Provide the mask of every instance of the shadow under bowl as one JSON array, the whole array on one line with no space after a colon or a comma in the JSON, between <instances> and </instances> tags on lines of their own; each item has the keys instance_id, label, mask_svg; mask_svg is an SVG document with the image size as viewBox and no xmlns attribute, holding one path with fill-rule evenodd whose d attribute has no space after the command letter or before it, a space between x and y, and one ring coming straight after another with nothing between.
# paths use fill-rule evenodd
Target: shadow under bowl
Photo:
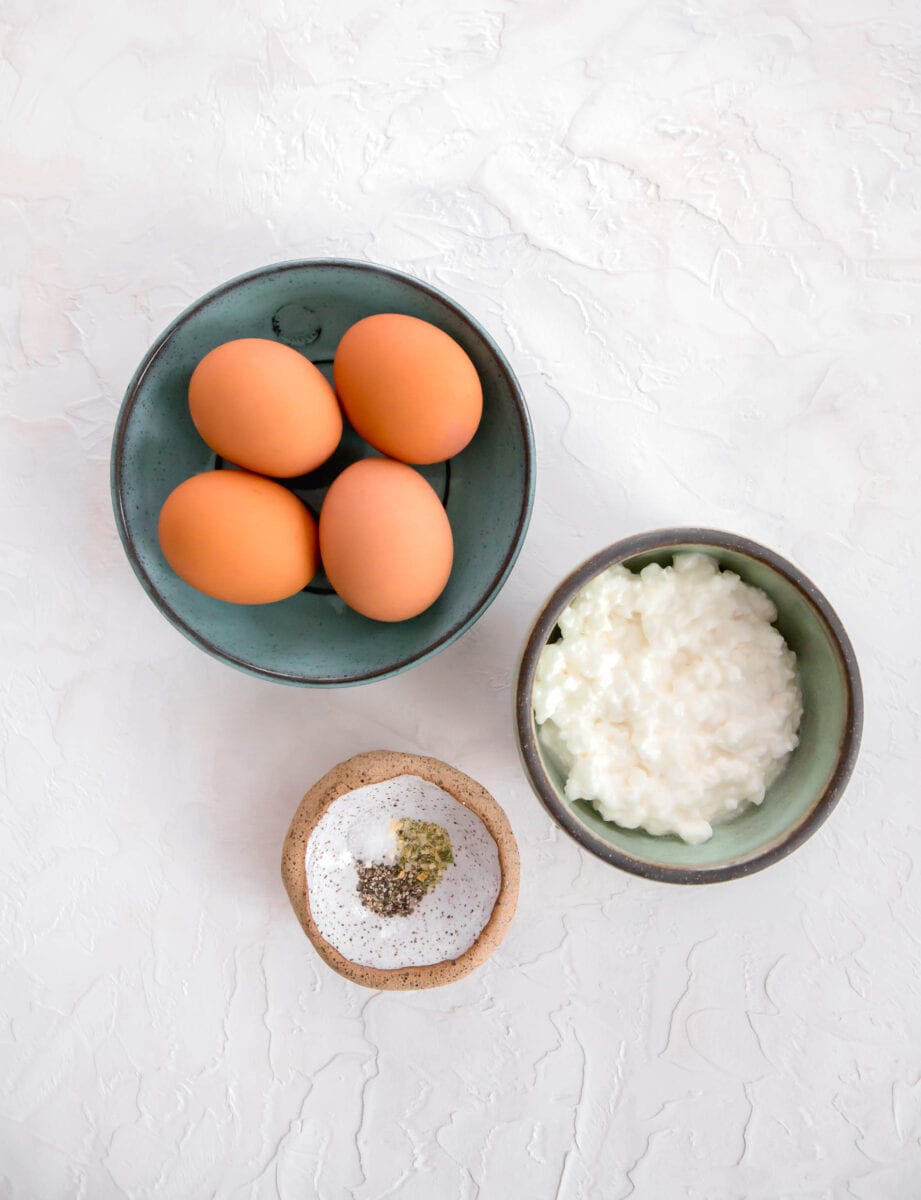
<instances>
[{"instance_id":1,"label":"shadow under bowl","mask_svg":"<svg viewBox=\"0 0 921 1200\"><path fill-rule=\"evenodd\" d=\"M533 501L535 465L532 431L522 392L504 355L484 329L458 305L425 282L387 268L345 260L313 260L270 265L227 282L195 302L164 331L145 356L129 386L117 422L112 454L111 485L117 527L129 560L144 589L166 618L201 649L230 665L266 679L300 686L333 687L357 684L398 674L453 643L484 613L507 579L524 541ZM344 332L358 320L378 312L401 312L433 323L454 338L473 360L483 387L483 417L474 439L451 463L420 469L444 501L454 535L454 567L445 591L429 609L411 620L390 624L373 621L351 610L318 579L303 593L270 605L241 606L221 602L194 590L172 572L161 553L157 535L158 514L167 496L183 480L217 465L215 456L196 431L188 409L188 383L195 366L214 346L241 337L275 339L300 351L329 376L336 347ZM334 458L310 477L283 482L316 512L331 471L371 452L348 428Z\"/></svg>"},{"instance_id":2,"label":"shadow under bowl","mask_svg":"<svg viewBox=\"0 0 921 1200\"><path fill-rule=\"evenodd\" d=\"M671 528L629 537L599 552L566 578L545 604L527 640L519 673L516 698L516 723L520 751L531 786L552 817L583 847L614 866L649 879L686 884L711 883L749 875L785 857L810 837L829 815L843 793L856 761L862 732L863 707L860 674L851 643L831 605L802 572L773 551L742 537L709 529ZM640 829L630 830L604 820L589 802L565 797L565 780L544 746L533 714L533 690L539 655L555 633L559 617L571 600L592 578L616 563L636 572L651 563L668 566L676 553L705 552L748 584L761 588L777 607L776 627L796 656L804 707L798 744L783 772L769 789L761 805L751 806L731 821L715 825L712 839L700 845L689 845L676 836L654 836Z\"/></svg>"}]
</instances>

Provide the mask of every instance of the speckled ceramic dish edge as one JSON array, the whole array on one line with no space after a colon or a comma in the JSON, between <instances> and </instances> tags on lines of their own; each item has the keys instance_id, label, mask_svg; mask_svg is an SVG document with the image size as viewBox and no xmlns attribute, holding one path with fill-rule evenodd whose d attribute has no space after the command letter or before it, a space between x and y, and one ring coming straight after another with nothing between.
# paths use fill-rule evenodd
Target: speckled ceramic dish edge
<instances>
[{"instance_id":1,"label":"speckled ceramic dish edge","mask_svg":"<svg viewBox=\"0 0 921 1200\"><path fill-rule=\"evenodd\" d=\"M623 539L592 556L565 578L542 608L527 639L521 661L515 698L515 713L519 752L532 788L552 818L585 849L614 866L652 880L683 884L713 883L746 876L770 866L802 845L825 821L844 792L858 756L863 720L862 686L856 656L842 624L826 598L802 572L775 552L744 537L704 528L680 527L656 530ZM797 822L755 852L705 868L668 866L632 856L595 835L563 802L545 770L538 747L532 697L538 659L566 606L588 581L612 565L647 554L685 545L696 545L734 551L762 563L791 582L824 623L841 664L846 690L846 712L835 765L817 799Z\"/></svg>"},{"instance_id":2,"label":"speckled ceramic dish edge","mask_svg":"<svg viewBox=\"0 0 921 1200\"><path fill-rule=\"evenodd\" d=\"M391 677L434 656L468 631L491 605L510 575L524 542L532 512L535 484L535 460L533 431L521 388L503 352L476 319L448 296L418 278L396 270L361 261L344 259L315 259L275 263L241 274L209 291L180 313L164 330L149 349L128 386L115 426L110 472L110 484L118 533L129 562L149 598L177 630L210 655L248 674L295 686L324 687L344 687ZM161 596L136 553L129 531L123 492L124 440L138 391L148 371L176 331L208 303L247 282L269 274L300 270L304 268L347 270L392 277L447 306L489 349L514 401L520 428L526 483L511 544L492 580L488 583L471 612L418 651L394 661L382 669L330 678L316 679L260 667L214 644L207 636L192 628L177 610Z\"/></svg>"},{"instance_id":3,"label":"speckled ceramic dish edge","mask_svg":"<svg viewBox=\"0 0 921 1200\"><path fill-rule=\"evenodd\" d=\"M488 959L503 939L514 916L517 904L520 872L518 847L506 814L488 791L462 772L435 758L388 751L372 751L359 754L333 768L308 790L295 813L284 842L281 870L284 885L298 921L324 962L342 976L362 986L384 990L416 990L449 984L468 974ZM478 816L496 843L502 882L490 918L472 945L456 958L424 966L382 969L357 964L341 954L321 935L311 914L305 864L306 847L313 831L329 804L347 792L405 774L414 775L437 785Z\"/></svg>"}]
</instances>

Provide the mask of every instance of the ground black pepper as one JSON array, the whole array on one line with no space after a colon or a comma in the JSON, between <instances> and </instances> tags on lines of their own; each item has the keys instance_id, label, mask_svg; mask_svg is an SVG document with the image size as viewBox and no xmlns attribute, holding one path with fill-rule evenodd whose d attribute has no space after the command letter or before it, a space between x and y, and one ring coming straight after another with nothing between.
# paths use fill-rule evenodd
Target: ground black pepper
<instances>
[{"instance_id":1,"label":"ground black pepper","mask_svg":"<svg viewBox=\"0 0 921 1200\"><path fill-rule=\"evenodd\" d=\"M411 915L427 890L425 883L398 864L357 864L358 879L357 892L364 906L376 914L387 917Z\"/></svg>"}]
</instances>

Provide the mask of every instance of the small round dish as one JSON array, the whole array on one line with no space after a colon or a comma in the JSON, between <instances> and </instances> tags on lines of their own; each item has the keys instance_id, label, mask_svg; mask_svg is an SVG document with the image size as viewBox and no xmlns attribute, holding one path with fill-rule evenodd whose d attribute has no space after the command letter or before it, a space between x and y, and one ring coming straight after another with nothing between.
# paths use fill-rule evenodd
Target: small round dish
<instances>
[{"instance_id":1,"label":"small round dish","mask_svg":"<svg viewBox=\"0 0 921 1200\"><path fill-rule=\"evenodd\" d=\"M522 392L505 357L485 330L457 304L428 284L394 270L344 259L273 264L233 279L198 299L163 332L144 358L128 388L115 429L110 481L117 527L130 563L149 597L169 621L200 648L228 664L261 677L293 685L335 688L396 675L448 646L474 624L502 589L524 541L533 501L535 465L532 432ZM187 391L192 370L206 353L223 342L244 337L273 338L300 351L330 377L334 351L346 328L378 311L406 313L437 325L458 341L476 365L483 388L483 418L473 441L449 463L420 469L444 502L454 536L454 567L446 589L431 608L411 620L389 624L372 621L348 609L319 576L302 594L271 605L229 605L193 590L169 569L157 541L159 509L173 488L193 474L223 465L199 437L188 410ZM348 426L332 459L307 477L282 481L316 514L326 488L347 464L372 452Z\"/></svg>"},{"instance_id":2,"label":"small round dish","mask_svg":"<svg viewBox=\"0 0 921 1200\"><path fill-rule=\"evenodd\" d=\"M284 885L298 921L321 958L335 971L358 985L383 990L417 990L453 983L478 967L489 958L506 934L517 905L520 872L518 848L507 817L493 797L472 778L436 758L386 751L372 751L359 754L333 768L308 790L295 813L284 841L281 872ZM400 784L406 776L435 785L466 811L487 841L494 843L498 864L498 890L487 919L470 946L449 958L383 969L354 961L338 950L321 932L312 908L306 861L311 840L332 804L361 790L393 780ZM417 932L393 933L393 939L415 942ZM350 900L336 889L332 898L343 909ZM322 897L328 910L330 896ZM407 918L390 918L399 924ZM461 920L464 914L456 911L454 916Z\"/></svg>"},{"instance_id":3,"label":"small round dish","mask_svg":"<svg viewBox=\"0 0 921 1200\"><path fill-rule=\"evenodd\" d=\"M738 878L765 868L798 848L826 819L844 791L857 758L862 730L863 706L860 676L854 652L843 626L827 600L803 573L775 552L745 538L711 529L673 527L627 538L599 552L565 578L542 609L527 640L519 672L516 696L516 723L520 753L531 785L550 815L584 848L612 865L653 880L685 884L702 884ZM653 836L640 829L627 830L603 819L588 801L567 799L564 780L544 748L534 718L532 697L538 660L545 645L552 639L560 614L589 580L616 563L636 572L651 563L670 565L675 552L705 552L745 582L762 589L778 608L777 628L796 655L804 706L797 747L760 806L751 806L731 821L715 826L711 840L692 846L673 836Z\"/></svg>"}]
</instances>

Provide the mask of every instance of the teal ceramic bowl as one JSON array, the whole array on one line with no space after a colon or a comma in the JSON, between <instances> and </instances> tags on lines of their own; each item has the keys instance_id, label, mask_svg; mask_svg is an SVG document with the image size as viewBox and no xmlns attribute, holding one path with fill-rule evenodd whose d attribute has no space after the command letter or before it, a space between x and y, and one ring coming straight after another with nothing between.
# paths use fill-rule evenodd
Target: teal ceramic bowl
<instances>
[{"instance_id":1,"label":"teal ceramic bowl","mask_svg":"<svg viewBox=\"0 0 921 1200\"><path fill-rule=\"evenodd\" d=\"M566 578L542 610L526 644L518 679L516 709L519 746L530 783L552 817L583 847L612 865L649 879L688 884L710 883L747 875L764 868L796 849L823 823L843 793L857 757L862 727L862 692L858 667L849 639L827 600L796 567L766 548L744 538L708 529L674 528L630 537L600 552ZM778 610L776 626L797 656L804 710L799 732L799 745L760 806L751 806L732 821L716 826L710 841L694 847L673 836L655 836L605 821L587 801L570 801L565 795L564 780L544 748L534 719L532 698L537 661L544 646L554 637L559 616L574 596L597 574L618 562L636 572L652 562L669 565L675 552L702 551L770 596Z\"/></svg>"},{"instance_id":2,"label":"teal ceramic bowl","mask_svg":"<svg viewBox=\"0 0 921 1200\"><path fill-rule=\"evenodd\" d=\"M322 260L275 264L231 280L198 300L167 328L145 356L129 386L117 421L112 456L112 493L117 526L128 557L145 591L171 623L204 651L251 674L293 685L328 687L357 684L394 675L434 655L470 628L495 598L510 573L524 540L534 496L534 451L530 423L521 390L501 350L471 316L436 289L403 273L359 262ZM376 312L401 312L427 320L448 332L468 352L480 375L484 396L483 420L471 444L449 463L421 469L444 501L454 534L456 561L446 590L431 608L412 620L388 625L369 620L348 609L319 576L304 593L272 605L239 606L217 601L190 588L170 570L160 550L156 533L160 508L171 490L189 476L220 464L195 430L187 405L188 381L197 362L217 344L240 337L275 338L302 351L331 378L332 355L349 325ZM333 458L308 477L284 481L316 514L328 484L349 463L374 452L348 428Z\"/></svg>"}]
</instances>

